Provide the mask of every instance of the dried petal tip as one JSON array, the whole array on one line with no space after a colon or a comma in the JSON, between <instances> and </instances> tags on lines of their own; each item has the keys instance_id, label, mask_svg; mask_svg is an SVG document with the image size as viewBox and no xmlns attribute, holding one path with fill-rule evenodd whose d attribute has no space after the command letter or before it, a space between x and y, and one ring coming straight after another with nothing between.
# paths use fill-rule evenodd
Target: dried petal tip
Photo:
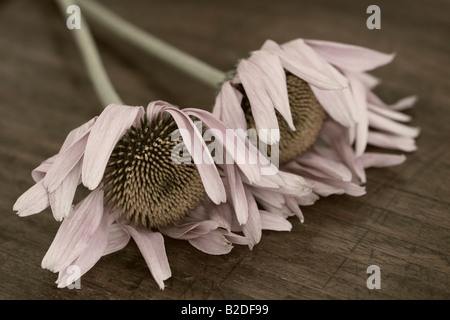
<instances>
[{"instance_id":1,"label":"dried petal tip","mask_svg":"<svg viewBox=\"0 0 450 320\"><path fill-rule=\"evenodd\" d=\"M326 115L325 111L317 100L307 82L290 73L286 73L286 78L289 101L293 121L296 130L293 132L283 117L277 111L277 118L280 131L279 160L279 164L284 164L295 158L304 152L314 144L322 128ZM246 117L246 121L249 128L255 128L255 122L251 110L249 101L244 94L242 102L242 107Z\"/></svg>"},{"instance_id":2,"label":"dried petal tip","mask_svg":"<svg viewBox=\"0 0 450 320\"><path fill-rule=\"evenodd\" d=\"M158 228L177 221L185 217L188 211L195 208L204 199L205 191L202 181L195 165L189 155L184 158L172 157L172 153L178 148L183 146L181 138L172 142L172 133L178 129L173 119L167 116L157 116L149 123L146 116L139 126L131 127L116 145L110 157L104 178L105 198L109 205L120 209L121 215L125 213L128 221L134 219L136 225L140 225L151 228Z\"/></svg>"}]
</instances>

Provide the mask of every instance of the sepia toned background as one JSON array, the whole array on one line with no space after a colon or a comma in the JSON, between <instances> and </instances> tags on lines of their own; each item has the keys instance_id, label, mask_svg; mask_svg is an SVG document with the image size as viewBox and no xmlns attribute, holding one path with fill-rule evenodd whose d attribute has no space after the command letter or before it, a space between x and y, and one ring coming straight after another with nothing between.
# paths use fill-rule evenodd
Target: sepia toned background
<instances>
[{"instance_id":1,"label":"sepia toned background","mask_svg":"<svg viewBox=\"0 0 450 320\"><path fill-rule=\"evenodd\" d=\"M226 256L212 256L204 254L183 241L166 239L166 249L173 276L166 282L166 290L160 291L136 245L131 241L125 249L102 258L81 280L81 290L57 289L54 283L58 276L39 266L59 226L49 211L19 219L12 210L15 200L33 184L30 173L41 161L56 153L68 132L101 112L102 107L93 90L78 51L59 11L53 1L0 0L0 299L450 299L450 219L449 214L450 138L450 42L449 1L326 1L225 1L101 0L112 10L147 31L224 71L231 70L239 59L261 46L267 38L280 43L297 38L308 38L345 42L397 54L394 62L372 72L384 81L375 91L388 103L415 93L419 99L415 107L407 112L413 116L413 125L421 128L417 151L410 154L404 164L396 167L368 170L367 194L361 197L335 196L319 200L314 206L304 208L305 224L292 219L292 232L263 232L262 241L252 250L238 245ZM118 92L128 105L146 105L153 100L163 100L182 107L211 108L216 92L123 42L90 20L105 65ZM373 3L381 7L381 30L368 30L366 8ZM381 289L369 290L366 286L368 265L378 265L381 270Z\"/></svg>"}]
</instances>

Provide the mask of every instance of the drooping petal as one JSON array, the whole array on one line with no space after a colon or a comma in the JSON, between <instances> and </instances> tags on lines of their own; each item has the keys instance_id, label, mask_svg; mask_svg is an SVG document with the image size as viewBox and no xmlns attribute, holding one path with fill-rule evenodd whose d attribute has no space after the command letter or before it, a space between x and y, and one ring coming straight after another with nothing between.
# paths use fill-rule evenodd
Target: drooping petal
<instances>
[{"instance_id":1,"label":"drooping petal","mask_svg":"<svg viewBox=\"0 0 450 320\"><path fill-rule=\"evenodd\" d=\"M90 131L95 123L98 117L97 116L80 126L72 130L67 136L60 149L59 153L63 153L64 152L71 147L72 147L73 144L78 142L79 140L84 138Z\"/></svg>"},{"instance_id":2,"label":"drooping petal","mask_svg":"<svg viewBox=\"0 0 450 320\"><path fill-rule=\"evenodd\" d=\"M374 167L388 167L398 165L404 162L406 159L405 155L401 155L387 154L371 152L368 152L361 156L361 161L363 165L365 168Z\"/></svg>"},{"instance_id":3,"label":"drooping petal","mask_svg":"<svg viewBox=\"0 0 450 320\"><path fill-rule=\"evenodd\" d=\"M113 253L122 249L129 243L130 238L130 234L123 229L121 225L122 224L115 223L110 225L109 229L108 242L106 247L103 253L103 255L107 255Z\"/></svg>"},{"instance_id":4,"label":"drooping petal","mask_svg":"<svg viewBox=\"0 0 450 320\"><path fill-rule=\"evenodd\" d=\"M253 117L258 135L263 142L267 144L272 144L279 141L279 136L268 136L268 131L279 129L278 122L272 101L270 97L265 90L264 80L265 74L258 66L246 60L241 60L237 68L238 73L251 107Z\"/></svg>"},{"instance_id":5,"label":"drooping petal","mask_svg":"<svg viewBox=\"0 0 450 320\"><path fill-rule=\"evenodd\" d=\"M13 210L17 212L18 216L21 217L32 215L40 212L46 209L50 205L48 193L45 187L44 188L43 180L40 180L19 197L13 206Z\"/></svg>"},{"instance_id":6,"label":"drooping petal","mask_svg":"<svg viewBox=\"0 0 450 320\"><path fill-rule=\"evenodd\" d=\"M90 270L100 259L104 253L108 243L109 229L111 222L108 215L103 215L102 219L97 229L89 241L85 249L72 264L60 271L58 279L56 282L59 288L65 287L67 286ZM77 273L71 272L71 266L79 268Z\"/></svg>"},{"instance_id":7,"label":"drooping petal","mask_svg":"<svg viewBox=\"0 0 450 320\"><path fill-rule=\"evenodd\" d=\"M237 168L233 165L226 164L223 166L228 183L227 185L231 198L238 222L241 226L246 223L248 218L248 205L243 182L237 170Z\"/></svg>"},{"instance_id":8,"label":"drooping petal","mask_svg":"<svg viewBox=\"0 0 450 320\"><path fill-rule=\"evenodd\" d=\"M172 116L178 127L184 143L192 158L197 168L207 194L212 201L217 204L226 201L226 192L222 181L216 166L201 134L193 122L186 113L161 101L157 101L149 104L147 110L151 110L159 108L159 112L167 112Z\"/></svg>"},{"instance_id":9,"label":"drooping petal","mask_svg":"<svg viewBox=\"0 0 450 320\"><path fill-rule=\"evenodd\" d=\"M220 231L216 230L209 233L203 235L189 240L190 244L199 250L205 253L213 255L220 255L227 254L231 251L233 247L229 240L220 232Z\"/></svg>"},{"instance_id":10,"label":"drooping petal","mask_svg":"<svg viewBox=\"0 0 450 320\"><path fill-rule=\"evenodd\" d=\"M350 85L350 89L354 98L355 104L358 108L358 120L356 124L355 133L355 157L361 156L364 152L366 148L367 144L367 140L369 128L368 123L368 112L366 88L364 86L353 74L347 74Z\"/></svg>"},{"instance_id":11,"label":"drooping petal","mask_svg":"<svg viewBox=\"0 0 450 320\"><path fill-rule=\"evenodd\" d=\"M165 249L163 236L158 232L153 232L147 229L141 228L137 229L129 225L124 224L123 228L128 231L131 236L136 243L146 262L152 275L162 291L164 288L164 281L171 277L171 271Z\"/></svg>"},{"instance_id":12,"label":"drooping petal","mask_svg":"<svg viewBox=\"0 0 450 320\"><path fill-rule=\"evenodd\" d=\"M79 183L79 179L81 174L81 161L75 165L75 166L69 173L56 189L55 191L49 193L49 197L50 203L55 220L60 221L69 215L69 213L72 208L72 204L77 187Z\"/></svg>"},{"instance_id":13,"label":"drooping petal","mask_svg":"<svg viewBox=\"0 0 450 320\"><path fill-rule=\"evenodd\" d=\"M285 195L286 205L289 210L290 210L297 216L301 223L305 222L304 221L304 217L302 212L294 196Z\"/></svg>"},{"instance_id":14,"label":"drooping petal","mask_svg":"<svg viewBox=\"0 0 450 320\"><path fill-rule=\"evenodd\" d=\"M239 129L235 130L228 127L221 121L204 110L189 108L185 108L184 112L189 115L194 116L200 119L211 130L214 137L221 145L225 147L226 158L224 163L228 163L228 159L231 158L231 163L237 165L241 169L243 174L249 179L251 183L259 181L261 172L260 158L261 156L259 152L253 144L248 140L243 131Z\"/></svg>"},{"instance_id":15,"label":"drooping petal","mask_svg":"<svg viewBox=\"0 0 450 320\"><path fill-rule=\"evenodd\" d=\"M260 216L258 207L256 202L253 196L250 191L246 189L245 191L248 201L248 219L246 224L242 226L242 230L245 236L249 238L249 248L252 249L255 244L259 243L262 235L261 217Z\"/></svg>"},{"instance_id":16,"label":"drooping petal","mask_svg":"<svg viewBox=\"0 0 450 320\"><path fill-rule=\"evenodd\" d=\"M230 128L246 130L247 128L247 124L245 119L245 115L241 106L242 98L242 94L236 89L232 87L230 81L228 81L223 84L219 93L216 98L216 102L213 111L213 115L220 119Z\"/></svg>"},{"instance_id":17,"label":"drooping petal","mask_svg":"<svg viewBox=\"0 0 450 320\"><path fill-rule=\"evenodd\" d=\"M317 40L305 40L306 43L329 62L343 69L360 72L364 71L368 71L389 63L394 59L395 54L387 54L377 51L359 46L340 43L336 42Z\"/></svg>"},{"instance_id":18,"label":"drooping petal","mask_svg":"<svg viewBox=\"0 0 450 320\"><path fill-rule=\"evenodd\" d=\"M407 122L411 120L411 116L392 109L385 108L381 106L369 103L368 105L370 110L384 117L391 119L395 121L403 122Z\"/></svg>"},{"instance_id":19,"label":"drooping petal","mask_svg":"<svg viewBox=\"0 0 450 320\"><path fill-rule=\"evenodd\" d=\"M262 210L260 210L262 229L266 230L281 231L291 231L292 227L291 223L289 221L282 217L278 215L270 214L272 213Z\"/></svg>"},{"instance_id":20,"label":"drooping petal","mask_svg":"<svg viewBox=\"0 0 450 320\"><path fill-rule=\"evenodd\" d=\"M324 173L329 177L333 177L339 179L343 181L350 181L352 176L351 172L346 166L339 162L334 161L318 155L312 152L306 152L297 158L297 162L301 165L316 169Z\"/></svg>"},{"instance_id":21,"label":"drooping petal","mask_svg":"<svg viewBox=\"0 0 450 320\"><path fill-rule=\"evenodd\" d=\"M416 150L417 148L414 138L397 136L395 135L378 132L370 131L368 137L368 143L374 146L390 149L403 151L406 152L411 152Z\"/></svg>"},{"instance_id":22,"label":"drooping petal","mask_svg":"<svg viewBox=\"0 0 450 320\"><path fill-rule=\"evenodd\" d=\"M270 98L274 107L283 117L292 131L296 130L295 126L294 126L291 112L286 81L286 74L279 58L277 55L262 51L255 51L248 60L258 66L264 74L263 81L264 86L261 91L262 94L267 94Z\"/></svg>"},{"instance_id":23,"label":"drooping petal","mask_svg":"<svg viewBox=\"0 0 450 320\"><path fill-rule=\"evenodd\" d=\"M54 162L58 155L55 155L51 157L42 162L39 166L34 169L33 170L31 174L34 181L37 182L43 179L51 166Z\"/></svg>"},{"instance_id":24,"label":"drooping petal","mask_svg":"<svg viewBox=\"0 0 450 320\"><path fill-rule=\"evenodd\" d=\"M394 121L390 119L384 117L370 110L369 111L369 125L374 128L401 136L406 137L412 138L416 138L420 133L420 129L415 127L411 127Z\"/></svg>"},{"instance_id":25,"label":"drooping petal","mask_svg":"<svg viewBox=\"0 0 450 320\"><path fill-rule=\"evenodd\" d=\"M309 83L313 86L325 90L335 90L344 88L346 84L340 83L329 74L329 69L326 67L325 60L320 57L310 48L301 41L287 43L280 46L273 41L267 40L262 47L262 50L271 52L279 56L284 69L290 72Z\"/></svg>"},{"instance_id":26,"label":"drooping petal","mask_svg":"<svg viewBox=\"0 0 450 320\"><path fill-rule=\"evenodd\" d=\"M207 220L203 221L189 222L175 225L171 225L163 227L160 227L160 232L172 238L179 239L192 239L208 233L218 228L219 226L217 222L212 220Z\"/></svg>"},{"instance_id":27,"label":"drooping petal","mask_svg":"<svg viewBox=\"0 0 450 320\"><path fill-rule=\"evenodd\" d=\"M137 120L142 118L144 111L143 107L136 107L111 104L104 109L91 129L85 150L84 159L82 170L82 180L84 185L91 190L95 189L99 184L103 177L106 166L112 152L115 146L129 128L136 123Z\"/></svg>"},{"instance_id":28,"label":"drooping petal","mask_svg":"<svg viewBox=\"0 0 450 320\"><path fill-rule=\"evenodd\" d=\"M82 201L77 205L71 213L62 223L51 245L43 259L42 264L42 268L48 269L54 272L58 272L62 270L72 263L85 249L98 228L103 216L103 190L94 190Z\"/></svg>"}]
</instances>

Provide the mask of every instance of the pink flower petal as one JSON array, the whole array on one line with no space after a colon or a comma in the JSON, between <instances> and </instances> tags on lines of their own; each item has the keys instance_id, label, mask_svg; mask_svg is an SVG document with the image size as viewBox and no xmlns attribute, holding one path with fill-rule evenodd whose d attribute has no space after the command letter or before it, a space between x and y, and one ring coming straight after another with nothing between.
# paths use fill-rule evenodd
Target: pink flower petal
<instances>
[{"instance_id":1,"label":"pink flower petal","mask_svg":"<svg viewBox=\"0 0 450 320\"><path fill-rule=\"evenodd\" d=\"M148 110L154 113L157 107L160 112L167 112L172 116L178 127L184 143L187 149L192 157L201 178L207 194L212 201L217 204L226 201L226 192L222 181L217 169L199 130L185 112L178 109L161 101L149 103Z\"/></svg>"},{"instance_id":2,"label":"pink flower petal","mask_svg":"<svg viewBox=\"0 0 450 320\"><path fill-rule=\"evenodd\" d=\"M258 66L264 74L264 77L262 78L264 87L261 90L261 94L267 94L270 98L275 109L279 111L279 112L286 121L292 131L296 130L293 121L289 101L286 79L286 75L278 55L263 51L257 51L252 53L251 57L247 60Z\"/></svg>"},{"instance_id":3,"label":"pink flower petal","mask_svg":"<svg viewBox=\"0 0 450 320\"><path fill-rule=\"evenodd\" d=\"M72 263L86 248L93 235L94 235L103 217L103 190L94 190L82 201L75 207L73 211L62 223L51 245L43 259L42 264L42 268L48 269L54 272L58 272L62 270Z\"/></svg>"},{"instance_id":4,"label":"pink flower petal","mask_svg":"<svg viewBox=\"0 0 450 320\"><path fill-rule=\"evenodd\" d=\"M190 239L189 242L192 246L205 253L213 255L220 255L227 254L231 251L233 247L224 235L219 231L214 231L201 236L196 238Z\"/></svg>"},{"instance_id":5,"label":"pink flower petal","mask_svg":"<svg viewBox=\"0 0 450 320\"><path fill-rule=\"evenodd\" d=\"M33 170L31 174L34 181L37 182L43 179L45 176L47 172L54 162L58 155L55 155L51 157L42 162L39 166L34 169Z\"/></svg>"},{"instance_id":6,"label":"pink flower petal","mask_svg":"<svg viewBox=\"0 0 450 320\"><path fill-rule=\"evenodd\" d=\"M411 107L416 103L418 99L417 96L410 96L401 99L395 103L389 106L391 109L399 111L402 110L404 110Z\"/></svg>"},{"instance_id":7,"label":"pink flower petal","mask_svg":"<svg viewBox=\"0 0 450 320\"><path fill-rule=\"evenodd\" d=\"M319 56L300 39L299 40L287 43L280 46L271 40L267 40L261 49L265 51L271 52L279 56L284 69L290 72L309 83L313 86L325 90L332 90L341 89L346 86L344 83L340 83L329 74L329 70L324 59Z\"/></svg>"},{"instance_id":8,"label":"pink flower petal","mask_svg":"<svg viewBox=\"0 0 450 320\"><path fill-rule=\"evenodd\" d=\"M395 56L394 54L386 54L370 49L358 46L328 41L316 40L305 40L306 43L329 62L341 68L354 71L366 71L371 70L391 62Z\"/></svg>"},{"instance_id":9,"label":"pink flower petal","mask_svg":"<svg viewBox=\"0 0 450 320\"><path fill-rule=\"evenodd\" d=\"M249 244L249 248L252 249L255 244L259 243L262 235L262 230L261 219L258 207L256 202L253 196L249 190L245 190L246 196L248 200L248 219L246 224L242 226L242 230L245 236L250 240Z\"/></svg>"},{"instance_id":10,"label":"pink flower petal","mask_svg":"<svg viewBox=\"0 0 450 320\"><path fill-rule=\"evenodd\" d=\"M382 106L377 105L369 103L368 105L370 110L377 114L386 118L393 119L391 120L402 122L407 122L411 120L412 119L409 115L399 112L395 110L389 109Z\"/></svg>"},{"instance_id":11,"label":"pink flower petal","mask_svg":"<svg viewBox=\"0 0 450 320\"><path fill-rule=\"evenodd\" d=\"M398 123L390 119L384 117L370 110L369 111L369 123L371 127L384 131L400 136L412 138L416 138L419 134L420 130L419 128L407 126L403 124Z\"/></svg>"},{"instance_id":12,"label":"pink flower petal","mask_svg":"<svg viewBox=\"0 0 450 320\"><path fill-rule=\"evenodd\" d=\"M272 130L279 129L276 115L272 101L269 95L265 91L265 86L264 82L265 76L263 71L259 67L247 60L241 60L237 68L238 73L246 94L249 100L258 135L263 142L267 144L272 144L279 141L279 136L267 136L267 130ZM265 129L265 131L260 129Z\"/></svg>"},{"instance_id":13,"label":"pink flower petal","mask_svg":"<svg viewBox=\"0 0 450 320\"><path fill-rule=\"evenodd\" d=\"M105 213L97 229L90 239L85 249L76 259L72 264L59 272L59 276L56 282L59 288L66 287L90 270L101 258L107 246L109 233L108 231L111 224L109 217ZM74 266L79 268L79 273L74 275L69 267ZM73 277L78 275L79 277Z\"/></svg>"},{"instance_id":14,"label":"pink flower petal","mask_svg":"<svg viewBox=\"0 0 450 320\"><path fill-rule=\"evenodd\" d=\"M386 154L380 153L368 152L361 156L361 161L363 165L365 168L372 167L386 167L398 165L402 163L406 160L406 157L403 155Z\"/></svg>"},{"instance_id":15,"label":"pink flower petal","mask_svg":"<svg viewBox=\"0 0 450 320\"><path fill-rule=\"evenodd\" d=\"M40 212L46 209L50 205L49 200L48 193L45 187L44 188L43 180L40 180L19 197L13 206L13 210L17 212L18 216L21 217L32 215Z\"/></svg>"},{"instance_id":16,"label":"pink flower petal","mask_svg":"<svg viewBox=\"0 0 450 320\"><path fill-rule=\"evenodd\" d=\"M242 98L242 94L236 89L232 87L231 83L227 80L222 86L221 90L217 96L215 105L213 111L213 115L222 120L227 126L231 128L238 129L247 130L247 126L243 110L241 106Z\"/></svg>"},{"instance_id":17,"label":"pink flower petal","mask_svg":"<svg viewBox=\"0 0 450 320\"><path fill-rule=\"evenodd\" d=\"M270 214L272 213L262 210L260 210L262 229L266 230L281 231L291 231L292 227L291 223L289 221L282 217L278 215Z\"/></svg>"},{"instance_id":18,"label":"pink flower petal","mask_svg":"<svg viewBox=\"0 0 450 320\"><path fill-rule=\"evenodd\" d=\"M302 212L296 200L293 196L285 196L286 201L286 205L299 219L302 224L304 221L304 217Z\"/></svg>"},{"instance_id":19,"label":"pink flower petal","mask_svg":"<svg viewBox=\"0 0 450 320\"><path fill-rule=\"evenodd\" d=\"M301 206L306 206L313 205L320 197L315 193L313 192L309 194L304 196L296 197L297 204Z\"/></svg>"},{"instance_id":20,"label":"pink flower petal","mask_svg":"<svg viewBox=\"0 0 450 320\"><path fill-rule=\"evenodd\" d=\"M390 149L403 151L406 152L411 152L417 150L416 144L414 138L407 137L403 137L394 135L370 131L368 137L368 143L374 146Z\"/></svg>"},{"instance_id":21,"label":"pink flower petal","mask_svg":"<svg viewBox=\"0 0 450 320\"><path fill-rule=\"evenodd\" d=\"M55 220L60 221L69 215L72 208L72 204L79 181L81 174L81 164L79 161L75 166L69 173L66 177L56 189L55 191L49 193L49 197L50 203Z\"/></svg>"},{"instance_id":22,"label":"pink flower petal","mask_svg":"<svg viewBox=\"0 0 450 320\"><path fill-rule=\"evenodd\" d=\"M234 130L228 127L221 121L204 110L189 108L183 109L186 114L194 116L200 119L208 128L212 129L215 138L221 145L225 146L226 155L226 159L231 158L232 162L241 168L243 174L249 179L251 184L252 183L260 180L261 168L259 157L261 156L258 150L250 142L246 137L240 134L243 130Z\"/></svg>"},{"instance_id":23,"label":"pink flower petal","mask_svg":"<svg viewBox=\"0 0 450 320\"><path fill-rule=\"evenodd\" d=\"M240 225L246 224L248 217L248 205L243 183L238 172L236 167L233 165L224 164L223 168L225 172L228 183L227 184L237 219Z\"/></svg>"},{"instance_id":24,"label":"pink flower petal","mask_svg":"<svg viewBox=\"0 0 450 320\"><path fill-rule=\"evenodd\" d=\"M146 262L152 275L162 291L164 288L164 281L171 277L171 272L165 249L163 236L158 232L153 232L147 229L141 228L137 229L129 225L122 225L129 233L136 243Z\"/></svg>"},{"instance_id":25,"label":"pink flower petal","mask_svg":"<svg viewBox=\"0 0 450 320\"><path fill-rule=\"evenodd\" d=\"M60 149L60 153L62 153L69 149L75 143L76 143L83 138L89 133L96 121L98 117L97 116L80 126L74 129L69 133Z\"/></svg>"},{"instance_id":26,"label":"pink flower petal","mask_svg":"<svg viewBox=\"0 0 450 320\"><path fill-rule=\"evenodd\" d=\"M356 124L355 137L355 154L357 157L362 155L365 151L367 144L368 130L368 121L367 100L366 89L362 83L355 77L351 74L349 74L348 77L350 85L350 89L354 98L355 104L358 108L358 120Z\"/></svg>"},{"instance_id":27,"label":"pink flower petal","mask_svg":"<svg viewBox=\"0 0 450 320\"><path fill-rule=\"evenodd\" d=\"M91 129L88 141L86 146L82 171L82 180L84 185L91 190L95 189L102 180L107 163L114 148L117 143L123 136L130 127L136 123L138 119L142 118L145 110L141 107L135 107L112 104L104 109Z\"/></svg>"},{"instance_id":28,"label":"pink flower petal","mask_svg":"<svg viewBox=\"0 0 450 320\"><path fill-rule=\"evenodd\" d=\"M341 163L323 157L311 152L306 152L297 158L297 162L302 165L310 168L314 168L324 173L325 176L332 177L339 179L343 181L350 181L352 177L351 171L347 167Z\"/></svg>"},{"instance_id":29,"label":"pink flower petal","mask_svg":"<svg viewBox=\"0 0 450 320\"><path fill-rule=\"evenodd\" d=\"M103 253L103 255L107 255L118 251L126 247L126 246L129 242L130 238L130 234L123 229L121 225L122 224L114 223L110 225L109 229L108 242L106 247Z\"/></svg>"},{"instance_id":30,"label":"pink flower petal","mask_svg":"<svg viewBox=\"0 0 450 320\"><path fill-rule=\"evenodd\" d=\"M192 239L208 233L218 228L219 226L217 222L212 220L204 220L206 221L190 222L176 225L172 225L160 228L160 232L169 237L177 239Z\"/></svg>"}]
</instances>

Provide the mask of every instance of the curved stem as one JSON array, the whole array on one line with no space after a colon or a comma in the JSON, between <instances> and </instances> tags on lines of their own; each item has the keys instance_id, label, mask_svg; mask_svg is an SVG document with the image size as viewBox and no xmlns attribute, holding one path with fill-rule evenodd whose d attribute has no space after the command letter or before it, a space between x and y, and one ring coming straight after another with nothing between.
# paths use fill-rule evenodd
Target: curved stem
<instances>
[{"instance_id":1,"label":"curved stem","mask_svg":"<svg viewBox=\"0 0 450 320\"><path fill-rule=\"evenodd\" d=\"M95 1L89 0L79 0L77 1L85 14L90 16L94 20L113 32L118 36L140 48L146 52L169 64L208 85L217 88L223 82L226 77L226 73L215 68L167 43L140 29L123 19Z\"/></svg>"},{"instance_id":2,"label":"curved stem","mask_svg":"<svg viewBox=\"0 0 450 320\"><path fill-rule=\"evenodd\" d=\"M86 20L85 21L80 13L81 22L80 29L75 29L69 30L73 36L79 50L85 63L88 74L96 92L104 107L112 103L123 104L120 98L114 88L108 76L101 60L100 56ZM55 0L61 10L64 17L67 17L67 8L71 5L76 4L76 1L66 0Z\"/></svg>"}]
</instances>

